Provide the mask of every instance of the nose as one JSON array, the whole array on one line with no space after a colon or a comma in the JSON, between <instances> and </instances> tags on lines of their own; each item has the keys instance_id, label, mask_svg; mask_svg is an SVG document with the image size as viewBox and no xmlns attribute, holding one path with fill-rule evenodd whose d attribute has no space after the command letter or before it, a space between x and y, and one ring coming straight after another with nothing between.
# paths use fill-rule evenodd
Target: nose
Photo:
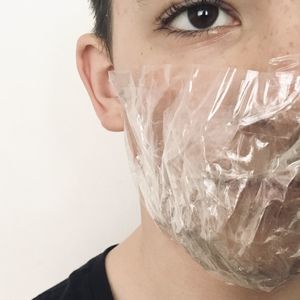
<instances>
[{"instance_id":1,"label":"nose","mask_svg":"<svg viewBox=\"0 0 300 300\"><path fill-rule=\"evenodd\" d=\"M300 0L286 0L282 1L269 1L270 4L269 17L270 22L268 27L269 33L265 33L267 37L266 42L268 42L270 51L269 56L275 57L293 54L300 52L300 18L299 14L300 10Z\"/></svg>"},{"instance_id":2,"label":"nose","mask_svg":"<svg viewBox=\"0 0 300 300\"><path fill-rule=\"evenodd\" d=\"M240 53L237 53L237 56L246 55L248 56L248 60L244 62L243 67L253 68L262 71L266 71L270 69L269 62L273 58L297 54L300 54L300 0L259 0L252 3L258 3L256 9L253 9L253 16L249 19L252 21L244 25L244 33L241 42L242 47Z\"/></svg>"},{"instance_id":3,"label":"nose","mask_svg":"<svg viewBox=\"0 0 300 300\"><path fill-rule=\"evenodd\" d=\"M263 36L260 48L269 59L276 57L300 53L300 18L299 14L300 10L300 0L284 0L276 1L268 0L269 10L268 8L266 17L260 30L256 31Z\"/></svg>"}]
</instances>

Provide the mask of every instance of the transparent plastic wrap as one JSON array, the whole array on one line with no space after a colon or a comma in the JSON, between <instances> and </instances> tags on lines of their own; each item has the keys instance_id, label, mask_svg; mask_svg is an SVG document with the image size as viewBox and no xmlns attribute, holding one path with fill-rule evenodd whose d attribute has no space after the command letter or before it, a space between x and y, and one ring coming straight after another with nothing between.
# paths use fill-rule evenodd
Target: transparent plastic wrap
<instances>
[{"instance_id":1,"label":"transparent plastic wrap","mask_svg":"<svg viewBox=\"0 0 300 300\"><path fill-rule=\"evenodd\" d=\"M199 65L148 65L129 71L109 71L110 80L124 108L126 138L131 165L135 180L149 214L164 232L184 246L188 253L207 270L215 272L228 283L263 291L270 291L300 273L300 88L299 55L271 59L268 72L230 68L217 68Z\"/></svg>"}]
</instances>

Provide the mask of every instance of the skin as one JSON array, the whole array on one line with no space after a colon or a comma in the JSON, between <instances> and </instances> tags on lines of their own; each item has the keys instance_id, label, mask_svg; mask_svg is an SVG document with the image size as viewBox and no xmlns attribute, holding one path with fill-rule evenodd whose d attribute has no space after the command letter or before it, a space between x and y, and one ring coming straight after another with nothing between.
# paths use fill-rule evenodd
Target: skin
<instances>
[{"instance_id":1,"label":"skin","mask_svg":"<svg viewBox=\"0 0 300 300\"><path fill-rule=\"evenodd\" d=\"M147 64L175 64L182 61L187 64L207 62L221 67L232 66L263 71L268 68L268 60L273 57L282 56L299 52L300 46L300 0L232 0L227 2L238 12L239 22L214 34L198 36L189 36L167 35L165 31L155 31L154 21L170 4L170 0L149 0L139 5L136 0L113 0L113 63L109 58L102 41L89 33L79 38L77 46L77 64L80 75L94 106L96 113L104 128L111 131L123 131L122 108L108 80L108 70L132 69ZM295 278L282 287L270 293L260 292L228 285L207 272L186 253L182 246L177 244L162 233L151 218L141 202L141 224L132 234L109 253L106 260L106 269L115 299L120 300L134 299L145 300L187 299L192 300L213 300L217 299L228 300L299 300L300 290L300 278Z\"/></svg>"}]
</instances>

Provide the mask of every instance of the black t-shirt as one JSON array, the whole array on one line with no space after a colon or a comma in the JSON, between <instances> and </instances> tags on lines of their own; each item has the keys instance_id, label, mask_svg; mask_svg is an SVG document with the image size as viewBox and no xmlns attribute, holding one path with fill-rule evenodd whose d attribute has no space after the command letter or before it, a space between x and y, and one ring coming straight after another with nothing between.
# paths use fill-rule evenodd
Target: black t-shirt
<instances>
[{"instance_id":1,"label":"black t-shirt","mask_svg":"<svg viewBox=\"0 0 300 300\"><path fill-rule=\"evenodd\" d=\"M91 259L85 264L78 269L74 271L70 274L68 278L54 286L48 290L44 292L32 300L113 300L112 292L109 283L105 267L105 258L109 251L118 245L116 244L108 248L102 253Z\"/></svg>"}]
</instances>

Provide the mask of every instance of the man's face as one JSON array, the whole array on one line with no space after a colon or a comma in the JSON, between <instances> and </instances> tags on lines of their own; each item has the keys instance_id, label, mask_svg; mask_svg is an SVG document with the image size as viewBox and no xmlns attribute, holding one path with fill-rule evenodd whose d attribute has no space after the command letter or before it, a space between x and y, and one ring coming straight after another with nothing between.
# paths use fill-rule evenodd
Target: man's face
<instances>
[{"instance_id":1,"label":"man's face","mask_svg":"<svg viewBox=\"0 0 300 300\"><path fill-rule=\"evenodd\" d=\"M129 135L136 165L143 170L139 174L141 187L145 187L144 200L150 204L155 221L170 234L175 233L176 237L195 258L212 270L217 266L225 272L238 274L242 279L266 288L274 287L298 268L298 253L293 257L300 245L297 211L299 207L299 180L297 175L288 188L282 185L277 174L271 174L272 161L293 145L299 136L299 93L291 108L280 111L272 118L256 114L253 108L249 126L241 126L243 118L248 115L244 106L238 107L237 99L250 108L263 103L259 111L264 111L268 104L284 91L284 82L278 80L280 89L270 88L271 94L265 93L270 84L261 77L239 99L239 88L243 80L236 76L227 95L222 89L222 101L210 96L211 88L217 90L224 80L213 85L216 76L210 75L206 68L198 79L186 76L184 72L167 73L167 80L161 80L162 74L158 68L140 81L141 90L129 89L124 93L127 110ZM158 65L169 64L173 65L208 64L217 70L231 66L239 68L267 71L270 58L300 53L300 0L241 0L219 1L181 0L171 2L167 0L113 0L113 57L115 70L131 70L147 64ZM209 112L218 107L208 118L201 100L209 107L214 101L219 102ZM237 118L239 126L230 125L231 117L237 110L241 115ZM188 92L181 93L181 82L190 83ZM220 174L227 174L226 180L219 180ZM190 109L199 102L198 109ZM245 174L249 175L250 180L245 180ZM137 119L137 111L142 113ZM213 172L213 166L219 167Z\"/></svg>"},{"instance_id":2,"label":"man's face","mask_svg":"<svg viewBox=\"0 0 300 300\"><path fill-rule=\"evenodd\" d=\"M205 1L206 5L201 8L201 1L189 0L113 0L113 56L115 69L129 69L134 66L138 67L144 64L170 64L183 63L187 64L200 63L214 64L218 66L234 66L242 68L263 70L267 68L269 58L300 52L300 0L251 0ZM213 30L206 31L205 23L200 21L206 20L206 24ZM197 7L186 9L186 5L196 5ZM219 9L215 9L207 3L215 4ZM172 3L176 4L176 8L170 8ZM207 14L206 18L198 14Z\"/></svg>"}]
</instances>

